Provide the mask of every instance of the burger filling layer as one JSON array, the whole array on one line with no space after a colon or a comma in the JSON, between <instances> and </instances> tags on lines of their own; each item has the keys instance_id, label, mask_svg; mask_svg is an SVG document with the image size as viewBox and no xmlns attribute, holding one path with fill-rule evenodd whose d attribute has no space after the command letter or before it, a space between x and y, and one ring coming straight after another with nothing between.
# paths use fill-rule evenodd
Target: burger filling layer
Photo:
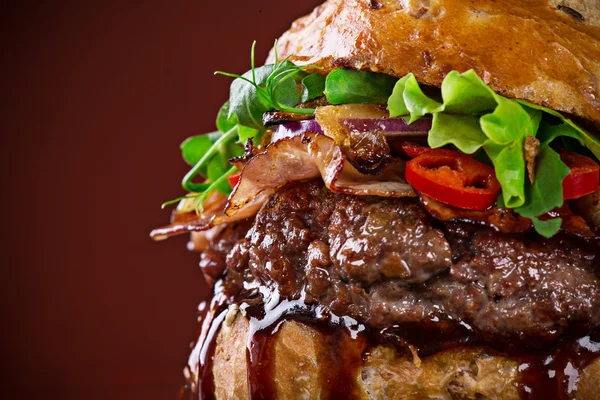
<instances>
[{"instance_id":1,"label":"burger filling layer","mask_svg":"<svg viewBox=\"0 0 600 400\"><path fill-rule=\"evenodd\" d=\"M560 334L597 327L600 322L599 254L596 247L562 233L550 239L541 239L533 233L507 235L483 226L460 222L442 223L431 218L417 199L387 199L376 197L333 194L318 179L282 189L269 198L251 225L246 221L230 226L216 236L203 254L201 265L212 279L224 272L224 289L232 297L256 282L288 298L305 297L306 302L324 305L337 315L347 315L370 327L379 329L399 324L457 322L484 337L506 336L533 339L552 339Z\"/></svg>"}]
</instances>

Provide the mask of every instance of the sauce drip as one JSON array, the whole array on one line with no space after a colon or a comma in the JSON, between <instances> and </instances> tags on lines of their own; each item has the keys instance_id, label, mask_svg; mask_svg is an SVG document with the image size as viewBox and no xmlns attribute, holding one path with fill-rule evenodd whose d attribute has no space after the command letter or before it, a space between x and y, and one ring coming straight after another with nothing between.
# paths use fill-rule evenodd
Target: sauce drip
<instances>
[{"instance_id":1,"label":"sauce drip","mask_svg":"<svg viewBox=\"0 0 600 400\"><path fill-rule=\"evenodd\" d=\"M307 304L304 293L297 299L280 298L278 292L258 287L260 295L254 294L250 299L236 301L242 314L249 320L247 351L248 390L250 399L277 399L275 383L275 340L283 322L289 320L301 322L317 330L326 352L319 354L321 399L350 399L358 397L357 376L370 349L380 345L394 346L399 353L406 352L412 347L423 357L458 346L473 345L485 345L519 360L521 398L527 400L572 399L577 389L580 372L596 358L600 356L600 331L586 332L580 335L563 338L557 343L539 350L525 344L517 344L501 340L487 341L475 334L470 326L462 322L433 320L411 325L395 326L381 330L373 330L346 316L336 316L321 306ZM216 294L210 304L204 303L199 309L201 316L201 327L186 370L187 384L180 394L180 400L197 399L215 399L213 364L216 340L227 311L227 300Z\"/></svg>"},{"instance_id":2,"label":"sauce drip","mask_svg":"<svg viewBox=\"0 0 600 400\"><path fill-rule=\"evenodd\" d=\"M188 364L184 370L184 374L186 378L186 384L179 394L179 399L184 400L200 398L200 399L215 400L215 393L213 369L214 354L216 347L217 338L219 334L221 326L227 314L224 297L216 292L209 305L206 301L201 303L198 308L200 326L197 335L197 340L190 345L192 350L189 359ZM221 286L221 280L215 284L215 289Z\"/></svg>"},{"instance_id":3,"label":"sauce drip","mask_svg":"<svg viewBox=\"0 0 600 400\"><path fill-rule=\"evenodd\" d=\"M243 304L240 309L250 322L247 352L248 386L251 399L277 399L277 394L274 382L275 339L281 324L286 320L300 321L318 330L323 344L328 351L319 357L318 362L322 366L319 379L323 399L350 399L356 397L356 375L363 361L363 355L367 345L366 335L361 334L366 328L350 317L339 317L327 312L322 307L306 305L304 293L298 300L280 300L276 292L267 293L263 292L266 299L265 305L253 305Z\"/></svg>"},{"instance_id":4,"label":"sauce drip","mask_svg":"<svg viewBox=\"0 0 600 400\"><path fill-rule=\"evenodd\" d=\"M596 358L600 355L600 332L596 331L591 334L578 338L573 338L564 340L552 349L521 357L522 359L519 369L521 373L521 397L528 400L547 399L567 400L572 398L577 389L580 372Z\"/></svg>"},{"instance_id":5,"label":"sauce drip","mask_svg":"<svg viewBox=\"0 0 600 400\"><path fill-rule=\"evenodd\" d=\"M367 343L365 335L359 335L354 337L350 331L330 326L320 330L324 337L325 346L331 349L328 354L320 359L322 366L320 380L323 386L323 398L330 399L351 399L357 397L356 378L363 361L363 355L367 347Z\"/></svg>"},{"instance_id":6,"label":"sauce drip","mask_svg":"<svg viewBox=\"0 0 600 400\"><path fill-rule=\"evenodd\" d=\"M240 310L249 320L249 326L247 350L248 389L251 399L276 399L276 392L274 381L274 339L283 319L287 314L305 309L304 297L298 300L280 299L277 291L271 292L264 288L259 288L265 301L264 305L260 304L250 305L246 302L240 306Z\"/></svg>"}]
</instances>

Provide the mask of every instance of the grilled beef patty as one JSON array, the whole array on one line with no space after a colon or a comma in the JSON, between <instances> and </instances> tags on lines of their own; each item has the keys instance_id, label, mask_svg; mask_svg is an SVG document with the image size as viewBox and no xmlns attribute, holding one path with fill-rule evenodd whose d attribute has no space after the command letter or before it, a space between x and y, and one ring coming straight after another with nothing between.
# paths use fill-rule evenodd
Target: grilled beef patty
<instances>
[{"instance_id":1,"label":"grilled beef patty","mask_svg":"<svg viewBox=\"0 0 600 400\"><path fill-rule=\"evenodd\" d=\"M573 328L592 328L600 325L600 304L599 255L597 247L563 235L547 240L535 235L507 235L482 227L462 222L443 224L433 221L415 198L387 199L334 194L319 181L310 181L286 188L273 195L258 214L247 234L232 247L233 241L224 241L229 245L210 255L221 266L227 252L224 286L229 295L235 295L248 283L256 282L278 290L282 295L294 298L304 294L308 301L326 306L335 314L349 316L373 328L384 328L397 324L444 320L459 321L479 333L490 336L515 336L523 338L551 338ZM239 231L227 230L236 238L240 237Z\"/></svg>"}]
</instances>

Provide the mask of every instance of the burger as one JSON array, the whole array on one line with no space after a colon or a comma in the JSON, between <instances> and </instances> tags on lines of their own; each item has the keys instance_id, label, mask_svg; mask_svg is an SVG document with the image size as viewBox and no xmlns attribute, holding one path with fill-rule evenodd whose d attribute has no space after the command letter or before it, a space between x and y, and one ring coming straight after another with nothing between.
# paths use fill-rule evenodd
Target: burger
<instances>
[{"instance_id":1,"label":"burger","mask_svg":"<svg viewBox=\"0 0 600 400\"><path fill-rule=\"evenodd\" d=\"M600 128L600 4L593 0L328 0L307 16L299 19L276 43L265 65L255 65L253 47L249 71L241 75L219 72L233 78L229 99L218 113L215 133L192 137L181 145L183 157L192 167L182 182L187 194L178 200L170 224L151 233L156 240L191 231L190 249L200 252L200 266L213 296L199 307L199 328L185 372L187 384L181 398L240 399L600 399L600 195L599 186Z\"/></svg>"}]
</instances>

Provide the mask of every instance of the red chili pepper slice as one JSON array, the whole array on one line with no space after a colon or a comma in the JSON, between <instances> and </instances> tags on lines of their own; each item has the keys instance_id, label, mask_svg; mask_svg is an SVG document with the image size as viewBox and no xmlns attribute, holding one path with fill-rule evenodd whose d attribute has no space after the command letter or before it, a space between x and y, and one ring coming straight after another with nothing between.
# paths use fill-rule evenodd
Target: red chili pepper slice
<instances>
[{"instance_id":1,"label":"red chili pepper slice","mask_svg":"<svg viewBox=\"0 0 600 400\"><path fill-rule=\"evenodd\" d=\"M408 141L404 141L403 143L402 141L401 147L404 152L408 157L413 158L431 151L433 150L430 147L422 146L416 143Z\"/></svg>"},{"instance_id":2,"label":"red chili pepper slice","mask_svg":"<svg viewBox=\"0 0 600 400\"><path fill-rule=\"evenodd\" d=\"M484 210L490 207L495 203L501 187L495 175L494 168L476 160L472 157L455 151L440 149L434 149L411 160L407 164L405 178L418 191L439 201L456 207L473 210Z\"/></svg>"},{"instance_id":3,"label":"red chili pepper slice","mask_svg":"<svg viewBox=\"0 0 600 400\"><path fill-rule=\"evenodd\" d=\"M229 176L227 179L232 189L234 189L238 183L240 179L241 175L241 171L239 171Z\"/></svg>"},{"instance_id":4,"label":"red chili pepper slice","mask_svg":"<svg viewBox=\"0 0 600 400\"><path fill-rule=\"evenodd\" d=\"M600 180L600 168L598 164L590 158L571 151L564 151L560 153L561 160L569 167L570 172L562 182L563 194L563 199L575 199L594 192L598 189Z\"/></svg>"}]
</instances>

